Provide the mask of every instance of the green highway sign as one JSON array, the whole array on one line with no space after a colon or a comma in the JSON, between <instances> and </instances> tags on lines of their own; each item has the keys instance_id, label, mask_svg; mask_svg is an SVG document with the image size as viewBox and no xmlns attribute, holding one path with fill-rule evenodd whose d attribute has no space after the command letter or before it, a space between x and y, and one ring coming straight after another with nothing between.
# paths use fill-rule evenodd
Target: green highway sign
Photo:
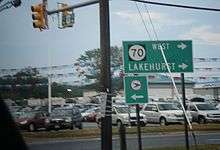
<instances>
[{"instance_id":1,"label":"green highway sign","mask_svg":"<svg viewBox=\"0 0 220 150\"><path fill-rule=\"evenodd\" d=\"M146 76L128 76L124 77L124 87L126 103L128 104L132 104L147 103L148 101L148 90L147 92L148 85Z\"/></svg>"},{"instance_id":2,"label":"green highway sign","mask_svg":"<svg viewBox=\"0 0 220 150\"><path fill-rule=\"evenodd\" d=\"M192 41L188 40L182 40L178 41L124 41L123 43L124 55L123 53L124 65L124 69L125 73L163 73L168 72L167 67L164 60L161 51L161 47L163 50L168 63L168 65L171 71L176 73L181 72L181 73L188 72L193 72L193 64L192 45Z\"/></svg>"}]
</instances>

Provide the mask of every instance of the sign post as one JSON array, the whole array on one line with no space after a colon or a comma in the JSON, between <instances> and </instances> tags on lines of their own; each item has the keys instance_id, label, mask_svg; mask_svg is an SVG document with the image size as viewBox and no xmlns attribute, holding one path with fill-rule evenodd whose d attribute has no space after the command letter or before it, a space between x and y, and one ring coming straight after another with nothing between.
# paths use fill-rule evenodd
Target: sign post
<instances>
[{"instance_id":1,"label":"sign post","mask_svg":"<svg viewBox=\"0 0 220 150\"><path fill-rule=\"evenodd\" d=\"M188 40L182 40L180 41L125 41L123 42L124 52L124 67L125 73L163 73L168 72L167 67L164 61L163 57L161 53L161 48L162 48L167 59L168 65L171 71L172 72L176 73L181 72L193 72L193 66L192 45L192 41Z\"/></svg>"},{"instance_id":2,"label":"sign post","mask_svg":"<svg viewBox=\"0 0 220 150\"><path fill-rule=\"evenodd\" d=\"M126 103L129 104L136 104L136 112L137 124L138 142L138 149L141 150L142 150L141 132L140 125L140 116L139 103L147 103L148 99L148 93L147 88L148 90L148 85L146 76L126 76L124 79L124 83L125 95Z\"/></svg>"},{"instance_id":3,"label":"sign post","mask_svg":"<svg viewBox=\"0 0 220 150\"><path fill-rule=\"evenodd\" d=\"M185 135L186 149L189 150L189 142L188 129L187 120L185 114L184 117L184 125ZM186 109L186 105L185 90L185 84L184 77L184 73L181 73L181 77L182 87L182 99L184 108Z\"/></svg>"},{"instance_id":4,"label":"sign post","mask_svg":"<svg viewBox=\"0 0 220 150\"><path fill-rule=\"evenodd\" d=\"M142 150L142 145L141 134L140 121L140 111L139 104L136 104L136 111L137 125L138 139L138 150Z\"/></svg>"}]
</instances>

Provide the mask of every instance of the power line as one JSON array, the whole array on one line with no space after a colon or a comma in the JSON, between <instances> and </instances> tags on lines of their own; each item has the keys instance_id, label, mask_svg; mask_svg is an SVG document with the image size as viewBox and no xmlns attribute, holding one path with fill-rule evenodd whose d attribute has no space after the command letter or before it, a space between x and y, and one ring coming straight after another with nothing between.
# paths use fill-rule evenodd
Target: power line
<instances>
[{"instance_id":1,"label":"power line","mask_svg":"<svg viewBox=\"0 0 220 150\"><path fill-rule=\"evenodd\" d=\"M12 2L8 2L4 3L4 4L0 6L0 12L6 9L8 9L12 7L12 5L13 7Z\"/></svg>"},{"instance_id":2,"label":"power line","mask_svg":"<svg viewBox=\"0 0 220 150\"><path fill-rule=\"evenodd\" d=\"M21 0L11 0L13 1L9 1L7 2L2 5L0 5L0 8L0 12L6 9L8 9L12 7L12 6L17 7L21 5ZM2 1L3 3L3 0L0 0L0 3L1 4Z\"/></svg>"},{"instance_id":3,"label":"power line","mask_svg":"<svg viewBox=\"0 0 220 150\"><path fill-rule=\"evenodd\" d=\"M158 36L152 21L149 11L146 4L144 5L148 15L150 22L152 26L153 31L157 40L158 40Z\"/></svg>"},{"instance_id":4,"label":"power line","mask_svg":"<svg viewBox=\"0 0 220 150\"><path fill-rule=\"evenodd\" d=\"M137 9L140 17L144 26L147 33L150 39L151 41L152 39L150 33L147 28L146 24L141 13L139 8L136 2L135 1L136 7Z\"/></svg>"},{"instance_id":5,"label":"power line","mask_svg":"<svg viewBox=\"0 0 220 150\"><path fill-rule=\"evenodd\" d=\"M178 5L174 4L166 3L153 2L142 0L129 0L132 1L143 3L146 3L156 5L166 6L171 7L183 8L190 9L200 10L211 11L218 11L219 13L220 9L213 8L201 7L192 6L182 5Z\"/></svg>"}]
</instances>

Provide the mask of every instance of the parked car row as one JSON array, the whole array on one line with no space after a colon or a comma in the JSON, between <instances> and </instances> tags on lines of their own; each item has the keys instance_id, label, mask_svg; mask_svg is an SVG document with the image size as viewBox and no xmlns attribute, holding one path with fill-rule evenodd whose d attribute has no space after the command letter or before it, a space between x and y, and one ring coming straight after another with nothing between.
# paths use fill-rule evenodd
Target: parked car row
<instances>
[{"instance_id":1,"label":"parked car row","mask_svg":"<svg viewBox=\"0 0 220 150\"><path fill-rule=\"evenodd\" d=\"M167 102L152 102L145 104L142 108L140 112L140 117L141 125L144 126L148 123L154 123L162 125L165 125L177 123L183 123L184 121L184 114L181 105L178 101L171 101ZM191 103L187 103L186 110L186 115L189 121L192 122L196 122L200 124L202 124L210 122L220 122L220 110L211 104L206 102L189 102ZM112 124L115 125L122 125L120 124L129 125L135 125L137 121L135 111L133 107L129 107L125 105L113 105L112 108ZM101 118L100 112L99 114L96 118L97 123L100 124Z\"/></svg>"},{"instance_id":2,"label":"parked car row","mask_svg":"<svg viewBox=\"0 0 220 150\"><path fill-rule=\"evenodd\" d=\"M20 112L16 112L12 113L14 117L14 119L18 128L21 129L27 130L32 132L42 128L43 129L50 130L69 129L74 129L75 127L81 129L83 128L82 123L82 117L77 107L69 108L65 108L59 107L61 108L57 108L53 109L50 115L46 112L42 111L34 111Z\"/></svg>"},{"instance_id":3,"label":"parked car row","mask_svg":"<svg viewBox=\"0 0 220 150\"><path fill-rule=\"evenodd\" d=\"M101 116L102 118L100 105L86 104L74 104L72 105L66 105L63 107L58 106L53 108L50 115L45 111L41 109L40 110L22 111L14 111L13 113L17 126L21 129L25 129L30 131L34 131L41 128L48 130L72 129L76 128L81 129L83 128L82 121L93 122L97 122L100 126ZM165 125L184 122L184 116L183 111L181 105L178 101L169 101L157 102L153 101L141 106L140 109L140 122L143 127L148 123L154 123L162 125ZM206 101L196 102L192 101L187 102L186 113L187 117L190 122L196 122L201 124L211 122L220 122L220 110L216 108L213 104ZM125 104L116 104L114 103L112 107L112 125L120 126L121 124L128 125L136 125L137 120L136 115L135 109L133 106L129 106Z\"/></svg>"}]
</instances>

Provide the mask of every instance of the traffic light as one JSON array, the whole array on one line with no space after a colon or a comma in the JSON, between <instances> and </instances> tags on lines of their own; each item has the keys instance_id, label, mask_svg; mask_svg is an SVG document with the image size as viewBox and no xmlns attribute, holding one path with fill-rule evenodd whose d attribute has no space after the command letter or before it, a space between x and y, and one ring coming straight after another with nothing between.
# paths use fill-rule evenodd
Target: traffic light
<instances>
[{"instance_id":1,"label":"traffic light","mask_svg":"<svg viewBox=\"0 0 220 150\"><path fill-rule=\"evenodd\" d=\"M62 28L71 27L73 27L74 21L74 15L73 10L66 10L62 12ZM61 8L66 8L69 6L66 4L61 3Z\"/></svg>"},{"instance_id":2,"label":"traffic light","mask_svg":"<svg viewBox=\"0 0 220 150\"><path fill-rule=\"evenodd\" d=\"M45 10L43 4L39 4L35 5L32 5L31 8L32 13L33 25L34 28L39 28L41 30L46 28L45 12Z\"/></svg>"}]
</instances>

